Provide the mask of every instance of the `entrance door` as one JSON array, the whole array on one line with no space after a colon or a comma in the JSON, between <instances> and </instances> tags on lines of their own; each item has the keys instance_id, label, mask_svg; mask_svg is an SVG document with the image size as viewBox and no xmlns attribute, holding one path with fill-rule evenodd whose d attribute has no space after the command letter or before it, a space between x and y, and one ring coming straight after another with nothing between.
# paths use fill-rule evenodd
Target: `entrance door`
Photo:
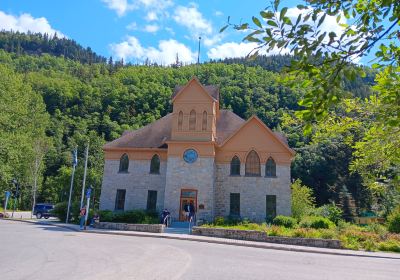
<instances>
[{"instance_id":1,"label":"entrance door","mask_svg":"<svg viewBox=\"0 0 400 280\"><path fill-rule=\"evenodd\" d=\"M184 212L185 205L188 205L193 204L194 206L195 211L197 212L197 190L191 189L183 189L181 190L180 203L179 220L182 221L186 221L187 219L187 217L185 215L185 210Z\"/></svg>"}]
</instances>

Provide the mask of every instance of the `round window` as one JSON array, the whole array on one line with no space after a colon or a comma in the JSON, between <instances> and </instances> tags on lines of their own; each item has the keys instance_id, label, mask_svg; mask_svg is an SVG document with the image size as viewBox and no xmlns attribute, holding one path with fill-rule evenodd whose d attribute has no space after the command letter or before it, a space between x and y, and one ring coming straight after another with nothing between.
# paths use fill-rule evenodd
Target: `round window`
<instances>
[{"instance_id":1,"label":"round window","mask_svg":"<svg viewBox=\"0 0 400 280\"><path fill-rule=\"evenodd\" d=\"M184 152L183 157L184 161L188 163L193 163L197 160L198 156L197 152L193 149L189 149Z\"/></svg>"}]
</instances>

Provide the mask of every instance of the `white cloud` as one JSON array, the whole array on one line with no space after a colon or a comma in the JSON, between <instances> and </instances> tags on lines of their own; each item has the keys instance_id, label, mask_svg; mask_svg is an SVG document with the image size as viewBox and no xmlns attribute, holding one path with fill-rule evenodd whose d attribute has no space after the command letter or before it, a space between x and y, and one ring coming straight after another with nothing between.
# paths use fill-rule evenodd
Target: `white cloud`
<instances>
[{"instance_id":1,"label":"white cloud","mask_svg":"<svg viewBox=\"0 0 400 280\"><path fill-rule=\"evenodd\" d=\"M114 56L119 59L123 58L126 61L130 61L135 59L139 61L144 62L147 58L152 62L156 62L160 64L166 65L170 65L176 61L176 55L178 54L180 61L188 63L194 62L196 56L187 46L172 39L159 41L158 48L150 47L143 47L137 38L133 36L128 36L125 41L117 44L112 44L110 45L113 55Z\"/></svg>"},{"instance_id":2,"label":"white cloud","mask_svg":"<svg viewBox=\"0 0 400 280\"><path fill-rule=\"evenodd\" d=\"M210 59L220 59L238 57L244 57L251 53L258 46L257 43L242 43L229 42L217 46L208 50L207 54ZM273 49L272 51L266 52L265 50L261 49L259 54L268 55L285 54L289 53L289 49L285 49L280 51L277 49Z\"/></svg>"},{"instance_id":3,"label":"white cloud","mask_svg":"<svg viewBox=\"0 0 400 280\"><path fill-rule=\"evenodd\" d=\"M204 37L203 41L202 39L204 45L207 47L210 47L214 45L222 40L222 34L219 33L210 37L208 36Z\"/></svg>"},{"instance_id":4,"label":"white cloud","mask_svg":"<svg viewBox=\"0 0 400 280\"><path fill-rule=\"evenodd\" d=\"M192 3L187 7L182 6L178 6L174 12L173 19L179 24L186 27L193 32L197 33L196 36L203 34L210 34L213 30L211 22L205 19L202 14L198 11L197 6L193 3Z\"/></svg>"},{"instance_id":5,"label":"white cloud","mask_svg":"<svg viewBox=\"0 0 400 280\"><path fill-rule=\"evenodd\" d=\"M153 33L157 32L159 30L159 26L155 24L151 24L153 25L147 25L144 27L144 31L146 32Z\"/></svg>"},{"instance_id":6,"label":"white cloud","mask_svg":"<svg viewBox=\"0 0 400 280\"><path fill-rule=\"evenodd\" d=\"M173 5L173 0L102 0L102 2L106 4L108 8L115 11L119 17L124 16L128 12L134 10L141 9L152 10L156 14L161 13L165 9Z\"/></svg>"},{"instance_id":7,"label":"white cloud","mask_svg":"<svg viewBox=\"0 0 400 280\"><path fill-rule=\"evenodd\" d=\"M57 33L57 37L65 37L65 35L61 32L52 28L46 18L42 17L36 18L33 17L29 14L25 13L19 16L15 16L10 14L7 14L1 11L0 12L0 30L4 30L11 31L9 30L17 31L25 33L29 31L36 33L42 33L53 34Z\"/></svg>"},{"instance_id":8,"label":"white cloud","mask_svg":"<svg viewBox=\"0 0 400 280\"><path fill-rule=\"evenodd\" d=\"M135 9L135 5L131 3L128 3L128 0L103 0L101 1L107 5L109 9L114 10L117 14L117 15L121 17L122 16L127 12L131 10Z\"/></svg>"},{"instance_id":9,"label":"white cloud","mask_svg":"<svg viewBox=\"0 0 400 280\"><path fill-rule=\"evenodd\" d=\"M171 34L171 35L175 35L175 33L173 29L169 27L165 27L165 30Z\"/></svg>"},{"instance_id":10,"label":"white cloud","mask_svg":"<svg viewBox=\"0 0 400 280\"><path fill-rule=\"evenodd\" d=\"M135 22L133 22L131 23L125 27L129 30L137 30L138 28L137 23Z\"/></svg>"},{"instance_id":11,"label":"white cloud","mask_svg":"<svg viewBox=\"0 0 400 280\"><path fill-rule=\"evenodd\" d=\"M215 14L215 16L223 16L223 13L221 11L217 11L213 14Z\"/></svg>"},{"instance_id":12,"label":"white cloud","mask_svg":"<svg viewBox=\"0 0 400 280\"><path fill-rule=\"evenodd\" d=\"M158 17L156 12L155 11L151 11L149 12L148 12L145 18L148 21L153 21L158 20Z\"/></svg>"}]
</instances>

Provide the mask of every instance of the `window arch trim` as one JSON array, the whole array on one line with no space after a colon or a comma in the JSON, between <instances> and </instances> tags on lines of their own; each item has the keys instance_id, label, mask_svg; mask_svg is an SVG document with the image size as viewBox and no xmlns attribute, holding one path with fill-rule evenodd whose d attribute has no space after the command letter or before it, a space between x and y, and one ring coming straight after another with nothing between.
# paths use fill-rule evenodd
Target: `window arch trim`
<instances>
[{"instance_id":1,"label":"window arch trim","mask_svg":"<svg viewBox=\"0 0 400 280\"><path fill-rule=\"evenodd\" d=\"M181 131L182 131L183 123L183 113L181 110L178 114L178 130Z\"/></svg>"},{"instance_id":2,"label":"window arch trim","mask_svg":"<svg viewBox=\"0 0 400 280\"><path fill-rule=\"evenodd\" d=\"M120 173L128 173L129 165L129 156L125 153L120 157L119 172Z\"/></svg>"},{"instance_id":3,"label":"window arch trim","mask_svg":"<svg viewBox=\"0 0 400 280\"><path fill-rule=\"evenodd\" d=\"M208 120L208 116L207 111L203 111L202 122L202 131L207 131Z\"/></svg>"},{"instance_id":4,"label":"window arch trim","mask_svg":"<svg viewBox=\"0 0 400 280\"><path fill-rule=\"evenodd\" d=\"M273 178L276 177L276 164L275 160L271 157L269 157L266 162L265 167L265 177L269 177Z\"/></svg>"},{"instance_id":5,"label":"window arch trim","mask_svg":"<svg viewBox=\"0 0 400 280\"><path fill-rule=\"evenodd\" d=\"M154 154L151 159L150 164L150 174L160 174L160 162L161 164L160 156L158 154Z\"/></svg>"},{"instance_id":6,"label":"window arch trim","mask_svg":"<svg viewBox=\"0 0 400 280\"><path fill-rule=\"evenodd\" d=\"M231 160L230 165L230 175L233 176L240 176L241 174L241 163L240 158L236 155L234 155Z\"/></svg>"},{"instance_id":7,"label":"window arch trim","mask_svg":"<svg viewBox=\"0 0 400 280\"><path fill-rule=\"evenodd\" d=\"M196 130L196 112L194 109L190 111L189 120L189 130L194 131L192 130Z\"/></svg>"},{"instance_id":8,"label":"window arch trim","mask_svg":"<svg viewBox=\"0 0 400 280\"><path fill-rule=\"evenodd\" d=\"M253 149L248 153L246 157L245 170L245 176L252 177L257 177L261 176L261 169L260 158L257 152Z\"/></svg>"}]
</instances>

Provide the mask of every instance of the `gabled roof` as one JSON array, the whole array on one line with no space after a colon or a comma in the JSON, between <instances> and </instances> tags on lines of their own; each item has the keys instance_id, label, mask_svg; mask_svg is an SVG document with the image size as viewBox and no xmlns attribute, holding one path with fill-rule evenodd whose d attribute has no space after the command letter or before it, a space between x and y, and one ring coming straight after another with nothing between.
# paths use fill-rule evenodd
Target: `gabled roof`
<instances>
[{"instance_id":1,"label":"gabled roof","mask_svg":"<svg viewBox=\"0 0 400 280\"><path fill-rule=\"evenodd\" d=\"M220 145L221 148L223 146L236 135L248 124L252 121L255 120L274 138L292 155L294 155L295 151L288 146L286 139L281 133L275 132L274 132L261 121L257 116L254 115L251 117L246 121L233 133L223 141Z\"/></svg>"},{"instance_id":2,"label":"gabled roof","mask_svg":"<svg viewBox=\"0 0 400 280\"><path fill-rule=\"evenodd\" d=\"M171 113L158 120L137 130L129 131L124 132L122 136L115 140L104 145L102 149L113 148L158 148L162 147L165 142L171 138L172 123L172 119L173 115Z\"/></svg>"},{"instance_id":3,"label":"gabled roof","mask_svg":"<svg viewBox=\"0 0 400 280\"><path fill-rule=\"evenodd\" d=\"M116 148L167 148L166 142L171 140L171 136L173 116L171 113L158 120L137 130L123 132L125 133L119 138L102 146L106 150ZM277 132L274 132L267 127L261 120L254 116L247 121L246 121L231 111L227 110L220 110L220 114L217 120L217 128L216 143L220 146L222 146L226 143L244 127L248 123L255 117L262 125L266 129L287 149L294 155L294 151L288 147L285 136Z\"/></svg>"},{"instance_id":4,"label":"gabled roof","mask_svg":"<svg viewBox=\"0 0 400 280\"><path fill-rule=\"evenodd\" d=\"M205 86L201 84L197 78L198 77L193 77L186 85L182 86L176 86L174 92L171 97L172 101L174 101L184 90L186 88L193 82L195 82L215 101L219 101L219 87L217 86L211 85L207 85Z\"/></svg>"}]
</instances>

